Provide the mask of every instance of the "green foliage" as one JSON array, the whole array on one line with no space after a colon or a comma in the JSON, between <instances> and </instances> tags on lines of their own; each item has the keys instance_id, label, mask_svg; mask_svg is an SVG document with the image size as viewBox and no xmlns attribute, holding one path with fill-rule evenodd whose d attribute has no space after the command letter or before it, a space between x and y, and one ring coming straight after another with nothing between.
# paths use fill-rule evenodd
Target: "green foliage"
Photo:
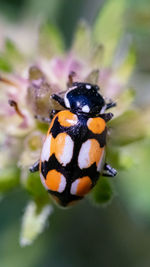
<instances>
[{"instance_id":1,"label":"green foliage","mask_svg":"<svg viewBox=\"0 0 150 267\"><path fill-rule=\"evenodd\" d=\"M136 57L137 57L136 53L135 48L132 43L128 46L127 53L126 53L124 58L122 64L120 64L116 71L119 78L122 82L126 83L133 71L135 67L136 61Z\"/></svg>"},{"instance_id":2,"label":"green foliage","mask_svg":"<svg viewBox=\"0 0 150 267\"><path fill-rule=\"evenodd\" d=\"M111 141L110 139L111 144L115 145L116 146L124 146L129 144L143 139L147 137L148 133L148 127L147 123L140 112L137 110L130 110L125 112L117 118L115 118L110 126L114 128L112 129L111 134Z\"/></svg>"},{"instance_id":3,"label":"green foliage","mask_svg":"<svg viewBox=\"0 0 150 267\"><path fill-rule=\"evenodd\" d=\"M64 43L63 38L61 34L57 28L56 26L47 23L42 26L41 27L39 33L39 37L38 44L39 48L39 53L44 56L48 58L48 59L55 55L59 55L60 53L64 51Z\"/></svg>"},{"instance_id":4,"label":"green foliage","mask_svg":"<svg viewBox=\"0 0 150 267\"><path fill-rule=\"evenodd\" d=\"M104 5L104 7L100 12L95 22L93 34L96 42L103 44L104 44L105 49L105 53L104 64L106 66L111 64L114 57L115 51L119 40L124 31L123 19L123 15L126 7L126 1L124 0L108 0Z\"/></svg>"},{"instance_id":5,"label":"green foliage","mask_svg":"<svg viewBox=\"0 0 150 267\"><path fill-rule=\"evenodd\" d=\"M78 25L75 33L74 36L73 42L72 49L75 54L80 55L78 56L84 59L89 57L89 52L91 48L91 32L89 27L86 23L82 21Z\"/></svg>"},{"instance_id":6,"label":"green foliage","mask_svg":"<svg viewBox=\"0 0 150 267\"><path fill-rule=\"evenodd\" d=\"M41 131L42 133L46 134L48 129L48 124L43 122L37 121L36 125L37 129Z\"/></svg>"},{"instance_id":7,"label":"green foliage","mask_svg":"<svg viewBox=\"0 0 150 267\"><path fill-rule=\"evenodd\" d=\"M123 165L125 162L130 165L127 171L123 171L119 173L119 178L115 181L118 183L121 193L120 195L126 204L130 213L134 217L138 217L138 221L139 220L143 218L146 220L150 220L150 178L149 180L150 166L149 162L150 154L150 140L148 139L143 141L136 143L128 145L124 150L123 156L125 157L123 163L122 161ZM131 163L131 158L132 160L132 166Z\"/></svg>"},{"instance_id":8,"label":"green foliage","mask_svg":"<svg viewBox=\"0 0 150 267\"><path fill-rule=\"evenodd\" d=\"M3 193L8 191L14 188L19 184L20 172L19 168L18 168L14 166L10 167L5 168L7 169L1 169L0 172L0 193Z\"/></svg>"},{"instance_id":9,"label":"green foliage","mask_svg":"<svg viewBox=\"0 0 150 267\"><path fill-rule=\"evenodd\" d=\"M4 71L5 72L12 72L15 68L16 64L20 64L24 59L23 55L21 54L19 50L16 46L11 40L7 38L5 41L4 47L4 51L2 52L0 52L0 70Z\"/></svg>"},{"instance_id":10,"label":"green foliage","mask_svg":"<svg viewBox=\"0 0 150 267\"><path fill-rule=\"evenodd\" d=\"M12 66L8 60L7 58L6 58L2 55L0 55L0 70L6 72L11 72L12 70Z\"/></svg>"},{"instance_id":11,"label":"green foliage","mask_svg":"<svg viewBox=\"0 0 150 267\"><path fill-rule=\"evenodd\" d=\"M39 172L34 173L30 173L29 171L28 176L25 183L25 187L27 190L32 196L39 205L42 205L51 201L50 200L48 193L47 195L47 192L43 186L40 179Z\"/></svg>"},{"instance_id":12,"label":"green foliage","mask_svg":"<svg viewBox=\"0 0 150 267\"><path fill-rule=\"evenodd\" d=\"M109 181L108 182L108 178L101 177L98 181L92 192L92 196L95 203L98 204L105 204L109 202L112 198L113 194L113 191Z\"/></svg>"}]
</instances>

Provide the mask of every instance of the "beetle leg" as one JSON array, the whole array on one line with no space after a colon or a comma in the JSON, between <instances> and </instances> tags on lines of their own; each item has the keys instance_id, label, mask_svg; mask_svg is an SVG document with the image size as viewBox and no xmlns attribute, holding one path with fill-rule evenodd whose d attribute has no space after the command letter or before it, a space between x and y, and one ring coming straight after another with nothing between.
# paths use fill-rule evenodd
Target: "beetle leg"
<instances>
[{"instance_id":1,"label":"beetle leg","mask_svg":"<svg viewBox=\"0 0 150 267\"><path fill-rule=\"evenodd\" d=\"M104 119L105 121L106 122L107 122L113 118L113 114L111 113L103 113L105 114L100 114L100 117Z\"/></svg>"},{"instance_id":2,"label":"beetle leg","mask_svg":"<svg viewBox=\"0 0 150 267\"><path fill-rule=\"evenodd\" d=\"M58 110L52 109L49 114L50 119L54 119L52 118L61 110Z\"/></svg>"},{"instance_id":3,"label":"beetle leg","mask_svg":"<svg viewBox=\"0 0 150 267\"><path fill-rule=\"evenodd\" d=\"M106 109L105 110L109 109L116 106L116 102L110 101L112 102L107 103L106 105Z\"/></svg>"},{"instance_id":4,"label":"beetle leg","mask_svg":"<svg viewBox=\"0 0 150 267\"><path fill-rule=\"evenodd\" d=\"M42 122L49 123L51 122L51 119L47 117L43 117L40 115L36 115L34 116L35 118L36 119Z\"/></svg>"},{"instance_id":5,"label":"beetle leg","mask_svg":"<svg viewBox=\"0 0 150 267\"><path fill-rule=\"evenodd\" d=\"M65 103L63 98L56 94L52 94L54 95L51 95L51 98L58 102L59 104L65 108L66 108Z\"/></svg>"},{"instance_id":6,"label":"beetle leg","mask_svg":"<svg viewBox=\"0 0 150 267\"><path fill-rule=\"evenodd\" d=\"M35 118L36 119L42 122L49 123L50 123L53 118L55 114L56 114L61 110L56 110L52 109L49 114L49 119L48 117L44 117L40 115L36 115L34 116Z\"/></svg>"},{"instance_id":7,"label":"beetle leg","mask_svg":"<svg viewBox=\"0 0 150 267\"><path fill-rule=\"evenodd\" d=\"M31 167L30 165L29 171L33 173L34 172L39 171L39 166L40 160L36 161Z\"/></svg>"},{"instance_id":8,"label":"beetle leg","mask_svg":"<svg viewBox=\"0 0 150 267\"><path fill-rule=\"evenodd\" d=\"M117 172L114 168L112 168L109 164L105 163L102 175L105 176L109 177L113 177L116 176Z\"/></svg>"}]
</instances>

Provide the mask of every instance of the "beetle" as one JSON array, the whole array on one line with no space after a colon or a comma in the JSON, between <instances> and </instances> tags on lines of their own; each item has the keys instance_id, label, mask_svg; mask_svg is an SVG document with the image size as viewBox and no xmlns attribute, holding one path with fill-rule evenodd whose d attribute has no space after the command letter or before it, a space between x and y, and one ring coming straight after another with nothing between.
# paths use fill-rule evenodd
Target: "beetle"
<instances>
[{"instance_id":1,"label":"beetle","mask_svg":"<svg viewBox=\"0 0 150 267\"><path fill-rule=\"evenodd\" d=\"M62 206L65 207L70 205L76 201L82 199L95 185L101 175L105 176L114 177L117 173L117 171L105 162L105 152L107 132L106 123L113 118L113 113L105 113L105 111L117 105L111 100L108 104L100 93L98 85L82 82L73 82L62 98L60 94L54 94L50 97L62 106L65 110L53 110L50 115L51 120L50 125L41 153L40 161L37 162L30 167L30 172L40 171L41 182L54 199Z\"/></svg>"}]
</instances>

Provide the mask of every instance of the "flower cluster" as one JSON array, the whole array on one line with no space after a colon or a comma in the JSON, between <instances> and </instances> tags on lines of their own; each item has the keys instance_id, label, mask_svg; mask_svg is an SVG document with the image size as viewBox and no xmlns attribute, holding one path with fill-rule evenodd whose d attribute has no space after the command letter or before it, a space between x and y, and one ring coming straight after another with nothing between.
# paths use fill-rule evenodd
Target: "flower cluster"
<instances>
[{"instance_id":1,"label":"flower cluster","mask_svg":"<svg viewBox=\"0 0 150 267\"><path fill-rule=\"evenodd\" d=\"M45 222L53 210L51 201L47 193L41 184L39 174L29 174L29 168L35 161L39 159L42 145L48 126L44 123L35 119L35 115L39 118L48 117L49 111L55 108L62 109L55 102L50 99L50 95L55 92L59 92L63 93L67 87L68 77L71 72L75 73L74 81L85 81L99 85L101 92L105 98L111 98L117 102L117 106L113 112L115 116L110 124L110 131L108 143L108 158L114 165L118 169L128 166L123 153L125 145L144 138L150 131L143 126L144 122L141 118L139 111L135 108L131 108L131 104L134 99L134 89L128 88L127 83L134 67L135 63L135 53L133 48L128 40L124 39L124 43L118 47L120 53L116 53L116 50L121 31L120 22L124 8L124 1L120 1L117 7L118 12L114 22L112 18L111 30L107 25L104 32L103 28L107 23L110 11L113 7L113 1L109 1L91 29L84 22L80 23L76 31L72 45L69 51L65 51L62 38L58 31L52 26L46 24L39 29L36 53L32 51L32 57L25 57L15 46L10 40L6 40L0 52L0 86L1 90L0 101L0 142L1 146L0 159L0 192L3 194L19 185L28 191L31 196L23 217L20 241L22 245L31 244L34 239L44 228ZM96 203L105 203L111 199L113 191L109 181L102 177L91 194Z\"/></svg>"}]
</instances>

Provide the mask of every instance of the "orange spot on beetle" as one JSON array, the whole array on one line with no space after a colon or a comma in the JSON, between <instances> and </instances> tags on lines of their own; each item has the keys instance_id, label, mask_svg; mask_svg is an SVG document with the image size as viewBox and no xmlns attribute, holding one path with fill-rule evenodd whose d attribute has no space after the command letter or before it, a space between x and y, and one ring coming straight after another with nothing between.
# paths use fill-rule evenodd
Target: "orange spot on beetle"
<instances>
[{"instance_id":1,"label":"orange spot on beetle","mask_svg":"<svg viewBox=\"0 0 150 267\"><path fill-rule=\"evenodd\" d=\"M62 133L58 134L55 140L55 155L58 160L61 161L61 157L64 151L65 143L65 142L67 135L66 133Z\"/></svg>"},{"instance_id":2,"label":"orange spot on beetle","mask_svg":"<svg viewBox=\"0 0 150 267\"><path fill-rule=\"evenodd\" d=\"M78 183L77 188L76 195L80 196L84 196L86 194L90 191L92 186L92 182L90 178L87 176L83 177L78 179Z\"/></svg>"},{"instance_id":3,"label":"orange spot on beetle","mask_svg":"<svg viewBox=\"0 0 150 267\"><path fill-rule=\"evenodd\" d=\"M51 138L50 143L50 151L49 156L50 158L52 154L55 154L55 156L59 162L60 163L64 166L70 162L72 158L73 150L74 143L73 142L70 136L64 132L63 133L59 133L56 138L53 138L51 134L50 135Z\"/></svg>"},{"instance_id":4,"label":"orange spot on beetle","mask_svg":"<svg viewBox=\"0 0 150 267\"><path fill-rule=\"evenodd\" d=\"M61 126L68 127L70 127L76 125L78 121L78 119L76 115L67 110L64 110L58 113L58 120Z\"/></svg>"},{"instance_id":5,"label":"orange spot on beetle","mask_svg":"<svg viewBox=\"0 0 150 267\"><path fill-rule=\"evenodd\" d=\"M51 141L50 152L50 157L54 152L56 157L59 161L60 163L61 161L61 157L64 151L65 143L65 142L67 135L66 133L60 133L60 135L59 133L55 139L52 137Z\"/></svg>"},{"instance_id":6,"label":"orange spot on beetle","mask_svg":"<svg viewBox=\"0 0 150 267\"><path fill-rule=\"evenodd\" d=\"M97 117L99 118L92 118L88 119L87 124L87 125L89 129L90 130L95 134L100 134L105 130L106 124L104 120L104 119Z\"/></svg>"},{"instance_id":7,"label":"orange spot on beetle","mask_svg":"<svg viewBox=\"0 0 150 267\"><path fill-rule=\"evenodd\" d=\"M103 153L102 153L104 149L105 148L101 148L97 140L95 139L91 139L90 142L91 140L91 144L89 152L89 166L91 166L95 161L96 163L97 166L99 162Z\"/></svg>"},{"instance_id":8,"label":"orange spot on beetle","mask_svg":"<svg viewBox=\"0 0 150 267\"><path fill-rule=\"evenodd\" d=\"M49 171L46 177L45 185L46 184L48 188L49 189L53 191L58 191L61 180L61 173L56 171L57 170L53 170Z\"/></svg>"},{"instance_id":9,"label":"orange spot on beetle","mask_svg":"<svg viewBox=\"0 0 150 267\"><path fill-rule=\"evenodd\" d=\"M82 144L79 154L78 159L78 165L80 169L84 169L90 167L94 162L95 164L96 162L97 168L104 154L104 147L101 148L99 142L95 139L88 139L87 141Z\"/></svg>"}]
</instances>

